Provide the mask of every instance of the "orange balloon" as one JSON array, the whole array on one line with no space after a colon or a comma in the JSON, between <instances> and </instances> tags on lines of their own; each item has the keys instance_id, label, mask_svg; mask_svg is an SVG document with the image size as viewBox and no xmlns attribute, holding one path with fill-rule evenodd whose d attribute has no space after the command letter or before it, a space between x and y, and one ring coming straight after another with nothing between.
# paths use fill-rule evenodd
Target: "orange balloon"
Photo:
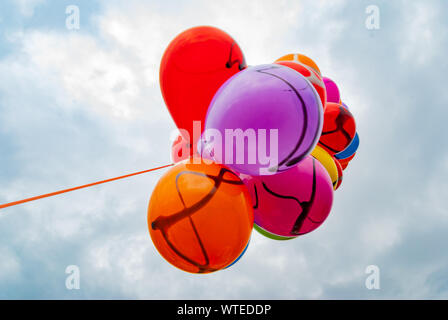
<instances>
[{"instance_id":1,"label":"orange balloon","mask_svg":"<svg viewBox=\"0 0 448 320\"><path fill-rule=\"evenodd\" d=\"M298 62L310 67L314 69L317 73L321 74L320 70L316 63L310 58L302 54L289 54L284 56L283 56L275 61L276 62L283 61L287 61Z\"/></svg>"},{"instance_id":2,"label":"orange balloon","mask_svg":"<svg viewBox=\"0 0 448 320\"><path fill-rule=\"evenodd\" d=\"M223 165L215 164L193 163L202 159L182 161L165 173L156 186L151 197L148 210L148 225L150 235L155 246L161 255L171 264L182 270L193 273L209 273L225 268L238 258L248 243L252 231L254 218L250 194L238 176Z\"/></svg>"}]
</instances>

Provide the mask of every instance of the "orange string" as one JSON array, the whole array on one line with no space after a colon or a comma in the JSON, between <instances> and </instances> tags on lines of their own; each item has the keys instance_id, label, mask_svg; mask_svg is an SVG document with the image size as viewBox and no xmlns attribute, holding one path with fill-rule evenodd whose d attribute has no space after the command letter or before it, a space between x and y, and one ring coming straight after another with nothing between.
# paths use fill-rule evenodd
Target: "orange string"
<instances>
[{"instance_id":1,"label":"orange string","mask_svg":"<svg viewBox=\"0 0 448 320\"><path fill-rule=\"evenodd\" d=\"M91 183L84 185L79 186L54 192L33 197L0 205L0 209L2 209L14 206L33 201L54 196L62 194L85 188L118 180L138 175L165 168L169 167L175 164L166 165L146 170L117 177L109 179Z\"/></svg>"}]
</instances>

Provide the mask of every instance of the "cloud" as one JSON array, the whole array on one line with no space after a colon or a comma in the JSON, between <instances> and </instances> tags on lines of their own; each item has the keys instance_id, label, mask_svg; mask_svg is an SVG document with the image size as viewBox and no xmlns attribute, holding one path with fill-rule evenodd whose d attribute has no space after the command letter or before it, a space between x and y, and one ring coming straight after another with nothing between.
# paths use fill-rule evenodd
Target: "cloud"
<instances>
[{"instance_id":1,"label":"cloud","mask_svg":"<svg viewBox=\"0 0 448 320\"><path fill-rule=\"evenodd\" d=\"M35 8L47 2L45 1L47 0L14 0L19 9L20 13L26 17L30 17L34 15Z\"/></svg>"},{"instance_id":2,"label":"cloud","mask_svg":"<svg viewBox=\"0 0 448 320\"><path fill-rule=\"evenodd\" d=\"M443 49L439 40L446 37L446 29L441 26L439 22L443 18L439 15L444 11L437 2L432 4L414 2L403 6L405 18L404 17L403 30L404 36L402 40L403 44L401 48L400 56L404 63L416 63L422 65L430 63L434 57L440 54Z\"/></svg>"}]
</instances>

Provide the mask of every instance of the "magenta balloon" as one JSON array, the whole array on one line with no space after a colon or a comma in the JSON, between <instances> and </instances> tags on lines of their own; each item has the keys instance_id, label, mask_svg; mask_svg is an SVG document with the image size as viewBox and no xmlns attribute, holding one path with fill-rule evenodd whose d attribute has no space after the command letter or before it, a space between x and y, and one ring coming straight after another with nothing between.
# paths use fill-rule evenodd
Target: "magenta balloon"
<instances>
[{"instance_id":1,"label":"magenta balloon","mask_svg":"<svg viewBox=\"0 0 448 320\"><path fill-rule=\"evenodd\" d=\"M208 150L213 150L215 161L226 165L237 172L253 175L267 174L259 170L268 170L272 173L287 170L299 162L311 152L317 143L321 133L323 123L320 98L314 88L301 74L290 68L275 64L250 67L238 73L225 82L215 95L211 103L206 117L204 134L201 145ZM255 134L256 140L246 139L242 148L238 148L237 139L233 139L233 147L226 138L226 131L238 129L243 133L251 132ZM216 129L222 136L222 147L207 136L210 129ZM273 139L272 146L269 135L273 132L275 138L275 129L278 134L278 139ZM267 163L263 155L271 156L271 162ZM261 129L265 129L265 136L259 134ZM217 149L222 152L217 156Z\"/></svg>"},{"instance_id":2,"label":"magenta balloon","mask_svg":"<svg viewBox=\"0 0 448 320\"><path fill-rule=\"evenodd\" d=\"M283 237L296 237L313 231L323 223L329 214L332 206L333 196L333 189L331 180L325 168L313 156L308 156L293 168L285 172L273 175L252 177L245 175L241 177L251 193L254 206L254 221L258 226L271 233Z\"/></svg>"},{"instance_id":3,"label":"magenta balloon","mask_svg":"<svg viewBox=\"0 0 448 320\"><path fill-rule=\"evenodd\" d=\"M329 78L325 77L323 77L323 80L326 88L327 96L327 102L339 103L340 101L340 93L338 88L335 82Z\"/></svg>"}]
</instances>

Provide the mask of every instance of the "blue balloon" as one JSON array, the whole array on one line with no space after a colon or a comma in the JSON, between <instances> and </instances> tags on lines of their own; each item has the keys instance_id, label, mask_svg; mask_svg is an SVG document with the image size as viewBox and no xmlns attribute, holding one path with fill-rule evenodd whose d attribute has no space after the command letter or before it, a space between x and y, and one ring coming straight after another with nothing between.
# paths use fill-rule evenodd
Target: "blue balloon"
<instances>
[{"instance_id":1,"label":"blue balloon","mask_svg":"<svg viewBox=\"0 0 448 320\"><path fill-rule=\"evenodd\" d=\"M335 154L335 157L338 159L344 159L348 158L354 154L357 150L359 146L359 137L357 133L356 134L354 138L347 148L342 151L339 153Z\"/></svg>"}]
</instances>

